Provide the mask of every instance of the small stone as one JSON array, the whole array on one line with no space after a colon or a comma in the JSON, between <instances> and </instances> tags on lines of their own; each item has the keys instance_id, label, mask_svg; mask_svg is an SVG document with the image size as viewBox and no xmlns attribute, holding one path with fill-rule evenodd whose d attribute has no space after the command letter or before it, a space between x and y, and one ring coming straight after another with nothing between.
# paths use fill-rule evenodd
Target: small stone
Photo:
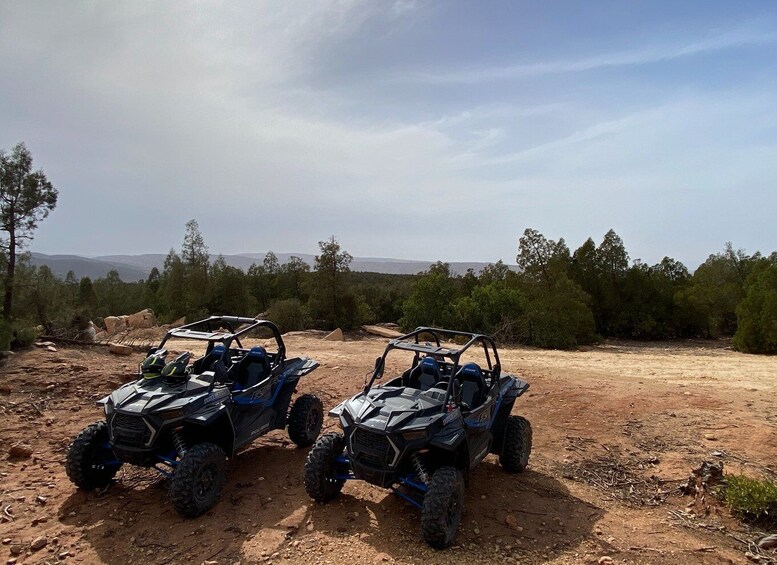
<instances>
[{"instance_id":1,"label":"small stone","mask_svg":"<svg viewBox=\"0 0 777 565\"><path fill-rule=\"evenodd\" d=\"M47 545L48 541L45 536L41 536L32 541L30 545L30 549L34 551L38 551Z\"/></svg>"},{"instance_id":2,"label":"small stone","mask_svg":"<svg viewBox=\"0 0 777 565\"><path fill-rule=\"evenodd\" d=\"M5 545L7 545L11 543L12 539L10 538L5 538L2 540L2 544Z\"/></svg>"},{"instance_id":3,"label":"small stone","mask_svg":"<svg viewBox=\"0 0 777 565\"><path fill-rule=\"evenodd\" d=\"M718 439L715 435L711 434L705 434L704 438L708 441L715 441Z\"/></svg>"},{"instance_id":4,"label":"small stone","mask_svg":"<svg viewBox=\"0 0 777 565\"><path fill-rule=\"evenodd\" d=\"M19 545L20 544L15 544L10 547L10 552L12 556L16 556L20 555L24 551L23 546Z\"/></svg>"},{"instance_id":5,"label":"small stone","mask_svg":"<svg viewBox=\"0 0 777 565\"><path fill-rule=\"evenodd\" d=\"M46 349L47 351L52 352L57 352L57 349L53 346L47 346Z\"/></svg>"},{"instance_id":6,"label":"small stone","mask_svg":"<svg viewBox=\"0 0 777 565\"><path fill-rule=\"evenodd\" d=\"M134 351L133 351L132 347L116 343L109 343L109 352L114 354L119 355L125 356L132 355Z\"/></svg>"},{"instance_id":7,"label":"small stone","mask_svg":"<svg viewBox=\"0 0 777 565\"><path fill-rule=\"evenodd\" d=\"M58 557L60 560L68 557L72 554L68 551L66 551L59 554Z\"/></svg>"},{"instance_id":8,"label":"small stone","mask_svg":"<svg viewBox=\"0 0 777 565\"><path fill-rule=\"evenodd\" d=\"M310 532L312 532L314 529L314 524L311 522L306 525L306 530Z\"/></svg>"},{"instance_id":9,"label":"small stone","mask_svg":"<svg viewBox=\"0 0 777 565\"><path fill-rule=\"evenodd\" d=\"M515 529L519 526L517 520L514 515L510 514L508 514L505 519L505 521L506 525L513 529Z\"/></svg>"},{"instance_id":10,"label":"small stone","mask_svg":"<svg viewBox=\"0 0 777 565\"><path fill-rule=\"evenodd\" d=\"M39 495L36 498L36 502L41 505L45 505L47 501L47 498L43 496Z\"/></svg>"},{"instance_id":11,"label":"small stone","mask_svg":"<svg viewBox=\"0 0 777 565\"><path fill-rule=\"evenodd\" d=\"M480 532L479 528L475 528L474 527L473 532L475 535L479 535L480 533Z\"/></svg>"},{"instance_id":12,"label":"small stone","mask_svg":"<svg viewBox=\"0 0 777 565\"><path fill-rule=\"evenodd\" d=\"M9 458L29 458L34 452L31 446L21 443L16 443L10 447L8 452Z\"/></svg>"},{"instance_id":13,"label":"small stone","mask_svg":"<svg viewBox=\"0 0 777 565\"><path fill-rule=\"evenodd\" d=\"M613 559L609 556L603 556L598 559L598 564L600 565L609 564L613 563Z\"/></svg>"}]
</instances>

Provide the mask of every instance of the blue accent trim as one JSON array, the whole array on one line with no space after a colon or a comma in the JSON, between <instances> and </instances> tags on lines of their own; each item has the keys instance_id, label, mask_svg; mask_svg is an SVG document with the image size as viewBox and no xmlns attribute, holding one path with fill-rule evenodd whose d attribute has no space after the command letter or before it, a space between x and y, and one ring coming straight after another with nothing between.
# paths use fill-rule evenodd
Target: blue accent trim
<instances>
[{"instance_id":1,"label":"blue accent trim","mask_svg":"<svg viewBox=\"0 0 777 565\"><path fill-rule=\"evenodd\" d=\"M408 476L406 477L399 477L398 480L401 484L408 486L425 494L428 490L428 487L424 484L420 482L415 482L416 476Z\"/></svg>"},{"instance_id":2,"label":"blue accent trim","mask_svg":"<svg viewBox=\"0 0 777 565\"><path fill-rule=\"evenodd\" d=\"M103 462L103 465L108 466L119 466L123 464L123 462L118 460L110 460L112 461Z\"/></svg>"},{"instance_id":3,"label":"blue accent trim","mask_svg":"<svg viewBox=\"0 0 777 565\"><path fill-rule=\"evenodd\" d=\"M392 492L398 496L402 498L417 508L423 511L423 505L404 493L393 487L391 487Z\"/></svg>"},{"instance_id":4,"label":"blue accent trim","mask_svg":"<svg viewBox=\"0 0 777 565\"><path fill-rule=\"evenodd\" d=\"M271 398L267 400L261 399L243 398L239 397L232 400L237 405L245 405L249 406L262 405L270 406L274 404L285 382L287 376L287 372L283 372L275 386L275 390Z\"/></svg>"},{"instance_id":5,"label":"blue accent trim","mask_svg":"<svg viewBox=\"0 0 777 565\"><path fill-rule=\"evenodd\" d=\"M356 478L354 474L353 473L350 473L346 474L338 474L334 477L338 480L355 480Z\"/></svg>"},{"instance_id":6,"label":"blue accent trim","mask_svg":"<svg viewBox=\"0 0 777 565\"><path fill-rule=\"evenodd\" d=\"M350 459L347 457L349 456L341 455L336 458L336 463L345 464L351 465L350 464Z\"/></svg>"},{"instance_id":7,"label":"blue accent trim","mask_svg":"<svg viewBox=\"0 0 777 565\"><path fill-rule=\"evenodd\" d=\"M173 478L173 474L166 471L156 466L153 467L153 468L168 479L172 479Z\"/></svg>"},{"instance_id":8,"label":"blue accent trim","mask_svg":"<svg viewBox=\"0 0 777 565\"><path fill-rule=\"evenodd\" d=\"M162 463L170 466L174 468L178 465L178 461L173 458L157 455L157 457L161 462Z\"/></svg>"}]
</instances>

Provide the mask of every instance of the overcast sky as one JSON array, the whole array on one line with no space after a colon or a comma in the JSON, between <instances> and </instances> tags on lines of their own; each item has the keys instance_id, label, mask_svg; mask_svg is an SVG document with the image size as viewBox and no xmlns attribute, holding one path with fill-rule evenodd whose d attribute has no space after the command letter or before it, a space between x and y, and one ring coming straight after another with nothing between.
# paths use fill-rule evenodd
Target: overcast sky
<instances>
[{"instance_id":1,"label":"overcast sky","mask_svg":"<svg viewBox=\"0 0 777 565\"><path fill-rule=\"evenodd\" d=\"M752 252L777 250L777 1L623 2L340 1L214 2L1 2L0 19L0 149L24 140L61 195L57 208L38 229L32 251L89 255L162 252L181 245L186 220L196 218L212 253L316 251L318 241L334 234L353 255L435 260L515 261L519 234L531 226L553 239L564 237L573 250L590 236L598 243L610 227L621 235L631 256L652 264L668 254L694 267L729 241Z\"/></svg>"}]
</instances>

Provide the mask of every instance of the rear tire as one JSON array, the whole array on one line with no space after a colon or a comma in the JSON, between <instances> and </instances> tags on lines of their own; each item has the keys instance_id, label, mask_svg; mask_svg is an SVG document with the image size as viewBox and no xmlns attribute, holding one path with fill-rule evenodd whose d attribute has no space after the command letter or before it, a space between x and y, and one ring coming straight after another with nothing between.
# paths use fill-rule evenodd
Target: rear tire
<instances>
[{"instance_id":1,"label":"rear tire","mask_svg":"<svg viewBox=\"0 0 777 565\"><path fill-rule=\"evenodd\" d=\"M174 508L184 517L196 517L206 512L214 506L226 480L226 456L224 452L219 446L209 443L199 443L188 449L179 462L174 473L170 490Z\"/></svg>"},{"instance_id":2,"label":"rear tire","mask_svg":"<svg viewBox=\"0 0 777 565\"><path fill-rule=\"evenodd\" d=\"M109 439L107 424L103 422L97 422L86 427L74 440L69 447L66 463L66 473L69 479L78 487L85 490L91 490L108 486L121 466L121 462L116 462L116 458L108 445ZM109 465L105 463L115 462Z\"/></svg>"},{"instance_id":3,"label":"rear tire","mask_svg":"<svg viewBox=\"0 0 777 565\"><path fill-rule=\"evenodd\" d=\"M449 547L453 542L460 524L463 510L465 486L462 473L454 467L444 466L435 471L428 484L428 489L424 498L421 522L422 534L425 541L431 546L437 549L443 549Z\"/></svg>"},{"instance_id":4,"label":"rear tire","mask_svg":"<svg viewBox=\"0 0 777 565\"><path fill-rule=\"evenodd\" d=\"M509 416L505 424L502 450L500 456L500 463L505 470L509 472L518 473L524 471L528 464L532 446L532 430L530 422L525 418L518 416Z\"/></svg>"},{"instance_id":5,"label":"rear tire","mask_svg":"<svg viewBox=\"0 0 777 565\"><path fill-rule=\"evenodd\" d=\"M312 499L321 503L327 502L337 497L346 480L336 478L338 474L348 472L344 465L339 465L336 460L344 451L345 443L343 435L339 433L327 433L319 438L309 453L304 466L303 479L305 490Z\"/></svg>"},{"instance_id":6,"label":"rear tire","mask_svg":"<svg viewBox=\"0 0 777 565\"><path fill-rule=\"evenodd\" d=\"M317 439L322 428L324 415L322 402L319 398L313 395L302 395L295 400L290 412L288 424L288 431L290 439L299 447L306 447L312 445Z\"/></svg>"}]
</instances>

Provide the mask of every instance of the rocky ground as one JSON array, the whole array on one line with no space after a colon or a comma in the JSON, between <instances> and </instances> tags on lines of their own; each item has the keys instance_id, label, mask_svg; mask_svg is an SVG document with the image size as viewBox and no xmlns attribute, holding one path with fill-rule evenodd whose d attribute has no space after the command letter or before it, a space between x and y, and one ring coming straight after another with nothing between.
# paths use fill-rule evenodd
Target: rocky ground
<instances>
[{"instance_id":1,"label":"rocky ground","mask_svg":"<svg viewBox=\"0 0 777 565\"><path fill-rule=\"evenodd\" d=\"M103 492L80 493L69 482L62 467L68 444L82 427L102 417L93 402L130 377L142 355L119 358L102 347L62 347L32 349L13 356L0 370L0 519L0 563L190 563L283 562L310 563L390 562L405 563L744 563L748 543L764 533L739 523L712 497L681 496L676 489L703 460L723 462L727 471L774 477L777 448L775 397L777 358L737 354L721 343L646 344L610 343L580 351L562 352L513 347L502 351L503 370L520 374L532 384L529 392L516 403L515 410L533 422L535 445L529 469L519 476L504 473L492 455L473 473L456 547L442 552L429 549L420 538L417 511L387 491L355 482L347 483L339 500L326 506L311 503L300 482L305 453L278 431L260 439L229 463L229 478L218 506L200 518L185 521L175 513L168 497L168 482L153 471L123 468L115 484ZM358 390L386 340L348 336L344 342L323 341L318 335L288 336L288 353L314 356L322 366L301 383L300 392L316 392L328 408Z\"/></svg>"}]
</instances>

